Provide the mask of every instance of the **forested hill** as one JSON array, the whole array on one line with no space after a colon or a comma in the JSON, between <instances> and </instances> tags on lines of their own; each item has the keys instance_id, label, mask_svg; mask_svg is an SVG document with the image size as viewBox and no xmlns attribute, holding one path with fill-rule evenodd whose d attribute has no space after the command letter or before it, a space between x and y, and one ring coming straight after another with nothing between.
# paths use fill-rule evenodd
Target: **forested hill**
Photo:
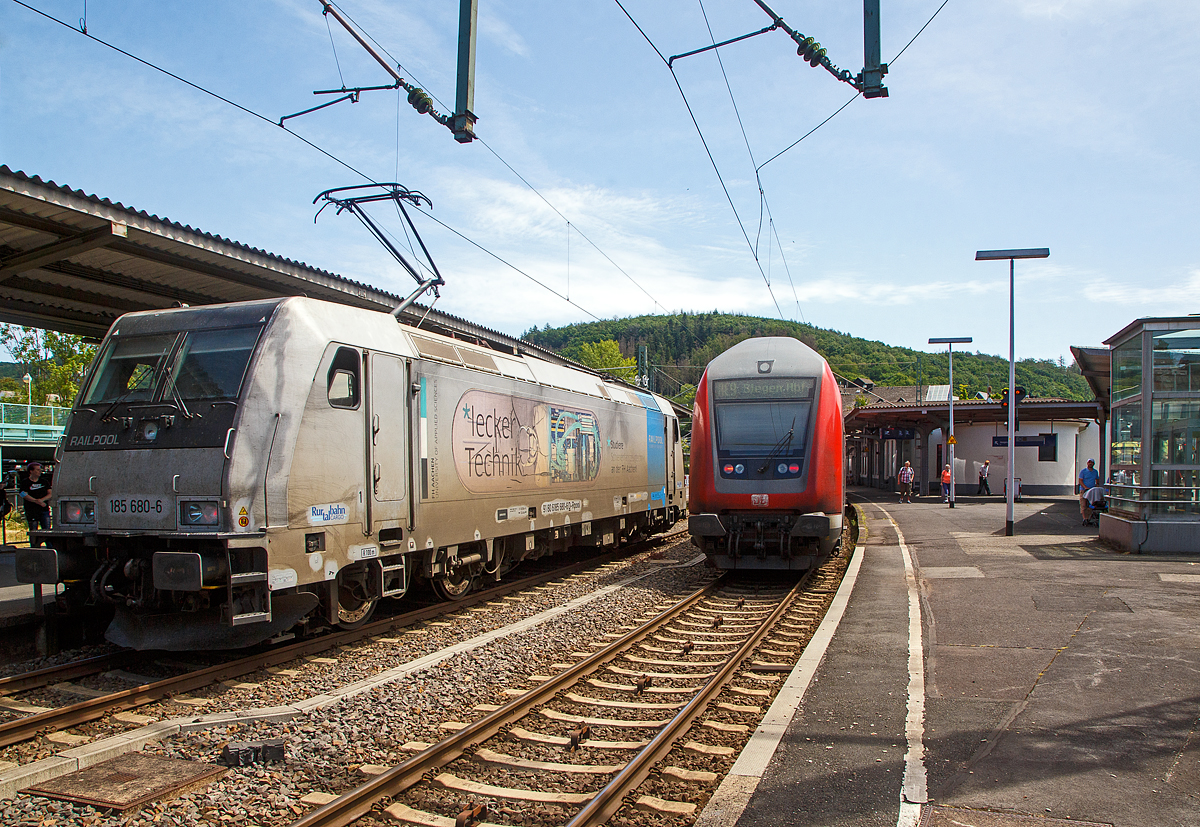
<instances>
[{"instance_id":1,"label":"forested hill","mask_svg":"<svg viewBox=\"0 0 1200 827\"><path fill-rule=\"evenodd\" d=\"M931 354L863 339L801 323L714 312L643 316L540 329L536 326L523 334L524 339L596 367L614 367L610 364L596 364L595 355L606 349L592 346L607 340L615 341L624 360L635 360L639 345L646 344L658 392L690 398L688 386L696 384L709 360L745 338L761 336L791 336L799 339L827 358L836 374L852 381L862 376L880 386L913 385L920 378L921 385L948 384L948 359L945 350ZM1076 366L1048 360L1023 359L1016 364L1017 384L1023 386L1030 396L1090 400L1092 395ZM956 393L961 399L991 387L996 396L1008 382L1008 359L956 350L954 364Z\"/></svg>"}]
</instances>

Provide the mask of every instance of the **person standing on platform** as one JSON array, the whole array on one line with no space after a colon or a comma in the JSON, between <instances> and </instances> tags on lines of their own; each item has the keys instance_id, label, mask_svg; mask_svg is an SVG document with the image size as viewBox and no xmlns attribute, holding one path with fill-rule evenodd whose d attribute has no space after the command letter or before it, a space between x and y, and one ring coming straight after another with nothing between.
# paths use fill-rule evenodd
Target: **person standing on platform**
<instances>
[{"instance_id":1,"label":"person standing on platform","mask_svg":"<svg viewBox=\"0 0 1200 827\"><path fill-rule=\"evenodd\" d=\"M912 469L909 461L905 461L904 465L898 473L898 479L900 487L900 503L911 503L912 484L915 474L914 468Z\"/></svg>"},{"instance_id":2,"label":"person standing on platform","mask_svg":"<svg viewBox=\"0 0 1200 827\"><path fill-rule=\"evenodd\" d=\"M47 479L42 479L42 464L37 461L30 461L27 466L27 476L18 480L18 496L21 501L30 533L30 547L41 546L41 541L33 539L32 530L50 530L50 510L48 504L52 494L52 490Z\"/></svg>"},{"instance_id":3,"label":"person standing on platform","mask_svg":"<svg viewBox=\"0 0 1200 827\"><path fill-rule=\"evenodd\" d=\"M942 502L949 502L952 479L952 475L950 465L945 465L941 476Z\"/></svg>"},{"instance_id":4,"label":"person standing on platform","mask_svg":"<svg viewBox=\"0 0 1200 827\"><path fill-rule=\"evenodd\" d=\"M990 460L985 460L983 465L980 467L978 475L979 480L979 484L977 492L977 496L985 494L991 496L990 486L988 480Z\"/></svg>"},{"instance_id":5,"label":"person standing on platform","mask_svg":"<svg viewBox=\"0 0 1200 827\"><path fill-rule=\"evenodd\" d=\"M1079 474L1077 482L1077 490L1080 500L1080 511L1081 519L1087 520L1090 510L1085 494L1099 484L1099 474L1094 467L1096 462L1092 459L1088 459L1085 467Z\"/></svg>"}]
</instances>

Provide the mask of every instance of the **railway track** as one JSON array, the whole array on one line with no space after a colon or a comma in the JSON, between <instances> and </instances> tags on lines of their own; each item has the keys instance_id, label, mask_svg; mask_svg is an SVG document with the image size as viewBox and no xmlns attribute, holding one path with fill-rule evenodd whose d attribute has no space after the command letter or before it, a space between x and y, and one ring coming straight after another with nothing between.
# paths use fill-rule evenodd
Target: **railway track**
<instances>
[{"instance_id":1,"label":"railway track","mask_svg":"<svg viewBox=\"0 0 1200 827\"><path fill-rule=\"evenodd\" d=\"M468 827L491 824L557 823L580 827L603 824L625 807L651 811L624 816L621 822L690 817L707 799L721 778L710 767L731 764L738 747L749 738L785 673L790 672L819 622L846 566L841 556L812 572L792 588L751 586L724 576L613 640L598 641L599 651L576 653L578 659L552 675L530 677L532 688L506 690L514 698L505 704L476 706L482 717L472 722L442 722L453 733L439 742L406 744L416 754L295 821L291 827L336 827L365 816L431 827Z\"/></svg>"},{"instance_id":2,"label":"railway track","mask_svg":"<svg viewBox=\"0 0 1200 827\"><path fill-rule=\"evenodd\" d=\"M441 602L366 624L358 629L340 631L277 646L242 657L63 706L34 712L0 724L0 748L99 719L108 714L125 711L196 690L217 682L228 681L254 672L325 652L446 615L590 569L686 535L686 530L675 530L588 559L472 593L455 602ZM11 696L106 671L154 658L149 653L120 652L71 662L0 680L0 696ZM8 705L9 712L28 705L18 704Z\"/></svg>"}]
</instances>

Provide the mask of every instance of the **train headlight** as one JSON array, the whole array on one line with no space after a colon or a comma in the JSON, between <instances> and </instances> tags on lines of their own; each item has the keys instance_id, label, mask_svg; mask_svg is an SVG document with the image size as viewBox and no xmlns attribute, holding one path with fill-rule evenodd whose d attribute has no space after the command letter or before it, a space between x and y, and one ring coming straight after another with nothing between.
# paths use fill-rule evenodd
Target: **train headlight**
<instances>
[{"instance_id":1,"label":"train headlight","mask_svg":"<svg viewBox=\"0 0 1200 827\"><path fill-rule=\"evenodd\" d=\"M734 469L734 472L739 475L745 473L745 466L742 464L737 464Z\"/></svg>"},{"instance_id":2,"label":"train headlight","mask_svg":"<svg viewBox=\"0 0 1200 827\"><path fill-rule=\"evenodd\" d=\"M215 501L181 501L179 505L179 525L188 527L197 526L216 526L219 522L219 503Z\"/></svg>"},{"instance_id":3,"label":"train headlight","mask_svg":"<svg viewBox=\"0 0 1200 827\"><path fill-rule=\"evenodd\" d=\"M157 421L153 420L147 420L142 422L139 428L139 436L140 440L150 442L155 440L159 431L159 425Z\"/></svg>"},{"instance_id":4,"label":"train headlight","mask_svg":"<svg viewBox=\"0 0 1200 827\"><path fill-rule=\"evenodd\" d=\"M778 463L777 470L778 474L782 475L788 473L789 468L787 463Z\"/></svg>"},{"instance_id":5,"label":"train headlight","mask_svg":"<svg viewBox=\"0 0 1200 827\"><path fill-rule=\"evenodd\" d=\"M95 522L95 504L91 501L60 501L60 507L61 519L64 524L89 524Z\"/></svg>"}]
</instances>

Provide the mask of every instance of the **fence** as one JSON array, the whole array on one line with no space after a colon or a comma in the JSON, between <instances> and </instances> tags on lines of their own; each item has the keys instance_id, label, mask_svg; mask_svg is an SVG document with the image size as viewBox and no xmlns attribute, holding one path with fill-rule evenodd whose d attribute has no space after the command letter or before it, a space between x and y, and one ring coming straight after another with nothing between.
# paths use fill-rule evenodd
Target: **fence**
<instances>
[{"instance_id":1,"label":"fence","mask_svg":"<svg viewBox=\"0 0 1200 827\"><path fill-rule=\"evenodd\" d=\"M1144 516L1163 515L1187 516L1193 518L1200 517L1200 488L1189 486L1145 486L1111 485L1109 497L1112 511L1139 519Z\"/></svg>"},{"instance_id":2,"label":"fence","mask_svg":"<svg viewBox=\"0 0 1200 827\"><path fill-rule=\"evenodd\" d=\"M8 442L17 441L35 443L53 443L58 439L62 432L70 412L70 408L45 405L32 406L13 403L0 403L0 439Z\"/></svg>"}]
</instances>

